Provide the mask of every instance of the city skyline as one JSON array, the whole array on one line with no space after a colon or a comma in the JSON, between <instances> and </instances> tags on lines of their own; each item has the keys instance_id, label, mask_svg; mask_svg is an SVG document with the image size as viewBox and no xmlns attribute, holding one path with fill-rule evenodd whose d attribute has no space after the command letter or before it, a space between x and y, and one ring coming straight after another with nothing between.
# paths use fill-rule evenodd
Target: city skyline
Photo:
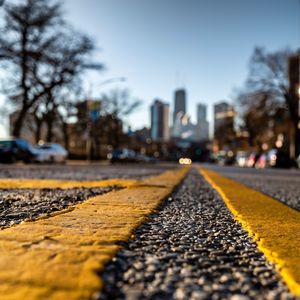
<instances>
[{"instance_id":1,"label":"city skyline","mask_svg":"<svg viewBox=\"0 0 300 300\"><path fill-rule=\"evenodd\" d=\"M84 3L78 0L66 0L64 8L66 18L76 28L87 33L97 41L98 49L95 58L106 64L106 70L98 75L94 74L85 77L85 91L91 90L94 97L98 99L100 94L116 87L128 87L134 95L143 101L143 106L127 120L135 129L151 125L144 120L148 120L148 108L153 99L158 97L171 102L173 89L184 87L188 90L188 100L187 111L191 112L192 119L195 123L195 107L197 102L205 102L209 108L207 114L211 124L213 117L212 105L224 99L232 103L235 89L242 85L248 73L248 61L255 46L264 46L268 52L288 47L294 50L299 47L299 4L297 0L289 1L280 0L275 2L269 0L245 2L234 0L226 1L226 4L219 0L207 2L191 0L188 5L180 1L126 1L114 0L110 1L98 0L89 0ZM106 79L126 76L126 82L101 85ZM4 106L4 98L0 96L0 107ZM2 125L0 136L4 133Z\"/></svg>"},{"instance_id":2,"label":"city skyline","mask_svg":"<svg viewBox=\"0 0 300 300\"><path fill-rule=\"evenodd\" d=\"M209 132L209 123L207 120L207 105L203 103L196 103L196 123L191 121L191 116L186 109L188 103L187 98L187 91L183 88L174 90L174 97L172 103L164 102L160 99L154 99L150 107L150 128L151 136L154 141L166 141L175 139L198 142L207 142L212 136Z\"/></svg>"}]
</instances>

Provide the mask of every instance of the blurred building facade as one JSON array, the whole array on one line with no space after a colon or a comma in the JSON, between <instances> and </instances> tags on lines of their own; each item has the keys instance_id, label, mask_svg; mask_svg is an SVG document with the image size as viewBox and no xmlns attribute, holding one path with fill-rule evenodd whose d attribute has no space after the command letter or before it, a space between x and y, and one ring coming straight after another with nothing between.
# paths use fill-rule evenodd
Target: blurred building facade
<instances>
[{"instance_id":1,"label":"blurred building facade","mask_svg":"<svg viewBox=\"0 0 300 300\"><path fill-rule=\"evenodd\" d=\"M176 119L176 117L178 113L182 113L185 114L186 112L186 91L183 89L179 89L175 91L174 98L174 103L173 120L173 126L174 126Z\"/></svg>"},{"instance_id":2,"label":"blurred building facade","mask_svg":"<svg viewBox=\"0 0 300 300\"><path fill-rule=\"evenodd\" d=\"M176 139L181 139L189 141L194 141L196 138L196 126L191 122L190 117L187 113L179 112L176 116L175 122L173 126L173 132L172 137Z\"/></svg>"},{"instance_id":3,"label":"blurred building facade","mask_svg":"<svg viewBox=\"0 0 300 300\"><path fill-rule=\"evenodd\" d=\"M207 120L207 106L204 104L200 103L198 104L197 105L197 116L196 135L196 139L201 142L204 141L208 141L209 139L209 124Z\"/></svg>"},{"instance_id":4,"label":"blurred building facade","mask_svg":"<svg viewBox=\"0 0 300 300\"><path fill-rule=\"evenodd\" d=\"M234 120L236 114L233 105L226 102L221 102L214 105L214 139L220 151L224 148L231 148L233 143L235 142L235 137Z\"/></svg>"},{"instance_id":5,"label":"blurred building facade","mask_svg":"<svg viewBox=\"0 0 300 300\"><path fill-rule=\"evenodd\" d=\"M156 99L153 104L152 104L150 109L151 111L151 137L153 141L160 141L164 142L168 141L170 136L169 131L169 104L165 103L158 99Z\"/></svg>"},{"instance_id":6,"label":"blurred building facade","mask_svg":"<svg viewBox=\"0 0 300 300\"><path fill-rule=\"evenodd\" d=\"M133 134L134 138L139 142L149 142L151 138L151 129L146 127L144 127L140 129L134 131Z\"/></svg>"}]
</instances>

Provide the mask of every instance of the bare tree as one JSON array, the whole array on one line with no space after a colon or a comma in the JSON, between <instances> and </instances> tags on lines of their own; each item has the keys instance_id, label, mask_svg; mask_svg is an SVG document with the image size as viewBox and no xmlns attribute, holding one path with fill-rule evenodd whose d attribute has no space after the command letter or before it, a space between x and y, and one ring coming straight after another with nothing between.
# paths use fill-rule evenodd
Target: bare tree
<instances>
[{"instance_id":1,"label":"bare tree","mask_svg":"<svg viewBox=\"0 0 300 300\"><path fill-rule=\"evenodd\" d=\"M4 3L5 17L5 26L0 31L0 61L3 62L6 69L6 73L11 75L7 84L5 91L12 103L19 111L15 124L13 132L14 136L19 136L25 116L29 110L45 92L43 88L37 84L35 84L32 71L42 59L44 50L51 44L56 37L53 33L60 23L62 25L60 6L57 2L52 5L51 1L41 0L27 0L17 4L9 3Z\"/></svg>"},{"instance_id":2,"label":"bare tree","mask_svg":"<svg viewBox=\"0 0 300 300\"><path fill-rule=\"evenodd\" d=\"M52 128L59 104L56 95L62 90L78 82L78 78L88 69L101 69L102 65L90 62L90 57L95 47L91 39L84 34L80 34L71 29L63 20L59 3L48 0L25 0L17 4L5 4L5 27L1 30L0 43L0 61L11 76L7 82L13 83L6 85L5 91L13 107L19 111L13 130L13 136L20 136L23 122L29 111L43 115L48 127L47 139L52 140Z\"/></svg>"},{"instance_id":3,"label":"bare tree","mask_svg":"<svg viewBox=\"0 0 300 300\"><path fill-rule=\"evenodd\" d=\"M53 134L52 131L55 120L60 119L59 107L64 105L69 101L66 101L66 91L72 91L76 85L77 89L81 84L81 78L87 70L100 70L103 68L102 64L92 62L90 59L91 54L94 49L94 43L86 36L73 31L74 30L64 30L63 32L59 32L59 37L51 45L47 50L45 54L45 68L36 69L34 73L36 82L44 88L45 92L40 102L43 104L40 109L43 113L45 122L47 126L47 134L46 141L51 142Z\"/></svg>"},{"instance_id":4,"label":"bare tree","mask_svg":"<svg viewBox=\"0 0 300 300\"><path fill-rule=\"evenodd\" d=\"M239 94L237 100L241 107L242 116L249 133L250 144L260 144L270 137L270 130L269 125L277 122L282 123L283 119L286 124L285 129L281 126L286 131L288 127L288 121L294 124L299 123L295 117L295 104L289 92L288 71L288 59L291 54L290 50L286 49L272 53L268 53L262 48L256 48L250 60L250 69L248 78L245 86Z\"/></svg>"},{"instance_id":5,"label":"bare tree","mask_svg":"<svg viewBox=\"0 0 300 300\"><path fill-rule=\"evenodd\" d=\"M119 147L120 132L122 131L121 124L122 126L123 121L141 105L141 101L136 99L132 99L128 90L126 89L121 90L115 89L108 94L102 95L103 107L104 110L107 115L111 116L111 123L111 140L112 144L115 148Z\"/></svg>"}]
</instances>

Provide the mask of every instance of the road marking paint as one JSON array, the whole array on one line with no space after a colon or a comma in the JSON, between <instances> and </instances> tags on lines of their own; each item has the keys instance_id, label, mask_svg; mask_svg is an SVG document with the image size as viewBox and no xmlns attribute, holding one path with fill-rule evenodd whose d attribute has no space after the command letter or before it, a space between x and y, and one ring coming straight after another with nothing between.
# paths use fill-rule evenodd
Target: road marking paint
<instances>
[{"instance_id":1,"label":"road marking paint","mask_svg":"<svg viewBox=\"0 0 300 300\"><path fill-rule=\"evenodd\" d=\"M220 194L238 222L243 226L257 243L259 249L264 253L268 260L275 264L276 267L292 293L296 295L300 295L300 213L293 209L266 195L247 187L244 185L222 176L215 172L200 167L200 172L204 177Z\"/></svg>"},{"instance_id":2,"label":"road marking paint","mask_svg":"<svg viewBox=\"0 0 300 300\"><path fill-rule=\"evenodd\" d=\"M96 181L76 181L72 180L38 179L0 179L0 189L43 189L47 188L48 189L55 189L59 188L63 189L82 188L96 188L113 186L128 187L139 183L139 180L129 179L108 179Z\"/></svg>"},{"instance_id":3,"label":"road marking paint","mask_svg":"<svg viewBox=\"0 0 300 300\"><path fill-rule=\"evenodd\" d=\"M102 282L98 274L105 264L115 255L119 248L118 242L128 240L132 235L133 230L146 220L147 216L154 211L158 206L182 180L188 172L188 167L166 172L160 175L141 181L141 185L134 186L120 191L113 191L107 194L94 197L89 199L83 203L73 206L72 211L65 211L52 217L31 222L24 222L19 225L0 231L0 294L2 299L92 299L101 290Z\"/></svg>"}]
</instances>

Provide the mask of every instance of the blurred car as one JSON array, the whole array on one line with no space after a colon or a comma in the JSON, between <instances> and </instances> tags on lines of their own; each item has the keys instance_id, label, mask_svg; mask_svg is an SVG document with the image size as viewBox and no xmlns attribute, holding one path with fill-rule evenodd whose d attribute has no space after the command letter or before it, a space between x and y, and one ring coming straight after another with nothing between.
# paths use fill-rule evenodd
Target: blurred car
<instances>
[{"instance_id":1,"label":"blurred car","mask_svg":"<svg viewBox=\"0 0 300 300\"><path fill-rule=\"evenodd\" d=\"M180 158L178 162L180 163L178 164L185 165L191 165L192 164L192 160L191 159L186 157L181 157L183 158Z\"/></svg>"},{"instance_id":2,"label":"blurred car","mask_svg":"<svg viewBox=\"0 0 300 300\"><path fill-rule=\"evenodd\" d=\"M65 163L68 155L68 153L61 145L53 143L49 143L45 144L39 145L35 147L36 153L35 161L43 163L43 162L56 163Z\"/></svg>"},{"instance_id":3,"label":"blurred car","mask_svg":"<svg viewBox=\"0 0 300 300\"><path fill-rule=\"evenodd\" d=\"M269 167L285 168L289 168L293 166L294 165L292 160L290 158L288 153L277 149L271 149L271 150L267 152L267 163Z\"/></svg>"},{"instance_id":4,"label":"blurred car","mask_svg":"<svg viewBox=\"0 0 300 300\"><path fill-rule=\"evenodd\" d=\"M261 154L255 163L255 168L259 169L266 168L268 165L268 158L266 153L262 153L264 154Z\"/></svg>"},{"instance_id":5,"label":"blurred car","mask_svg":"<svg viewBox=\"0 0 300 300\"><path fill-rule=\"evenodd\" d=\"M253 152L247 157L246 162L246 167L255 167L255 165L260 156L259 153Z\"/></svg>"},{"instance_id":6,"label":"blurred car","mask_svg":"<svg viewBox=\"0 0 300 300\"><path fill-rule=\"evenodd\" d=\"M136 154L133 150L125 148L121 148L123 149L114 149L111 154L110 152L107 156L111 163L125 163L134 162L138 162L138 159Z\"/></svg>"},{"instance_id":7,"label":"blurred car","mask_svg":"<svg viewBox=\"0 0 300 300\"><path fill-rule=\"evenodd\" d=\"M22 161L26 163L29 163L35 160L37 154L34 148L29 142L24 139L18 139L10 138L12 139L0 140L0 162L7 163L13 163L17 161Z\"/></svg>"},{"instance_id":8,"label":"blurred car","mask_svg":"<svg viewBox=\"0 0 300 300\"><path fill-rule=\"evenodd\" d=\"M221 166L230 166L234 164L235 162L235 156L233 152L231 151L227 151L221 150L217 155L217 163Z\"/></svg>"},{"instance_id":9,"label":"blurred car","mask_svg":"<svg viewBox=\"0 0 300 300\"><path fill-rule=\"evenodd\" d=\"M239 153L238 151L235 158L236 162L236 165L240 167L245 167L247 162L247 153L243 151L239 151Z\"/></svg>"}]
</instances>

